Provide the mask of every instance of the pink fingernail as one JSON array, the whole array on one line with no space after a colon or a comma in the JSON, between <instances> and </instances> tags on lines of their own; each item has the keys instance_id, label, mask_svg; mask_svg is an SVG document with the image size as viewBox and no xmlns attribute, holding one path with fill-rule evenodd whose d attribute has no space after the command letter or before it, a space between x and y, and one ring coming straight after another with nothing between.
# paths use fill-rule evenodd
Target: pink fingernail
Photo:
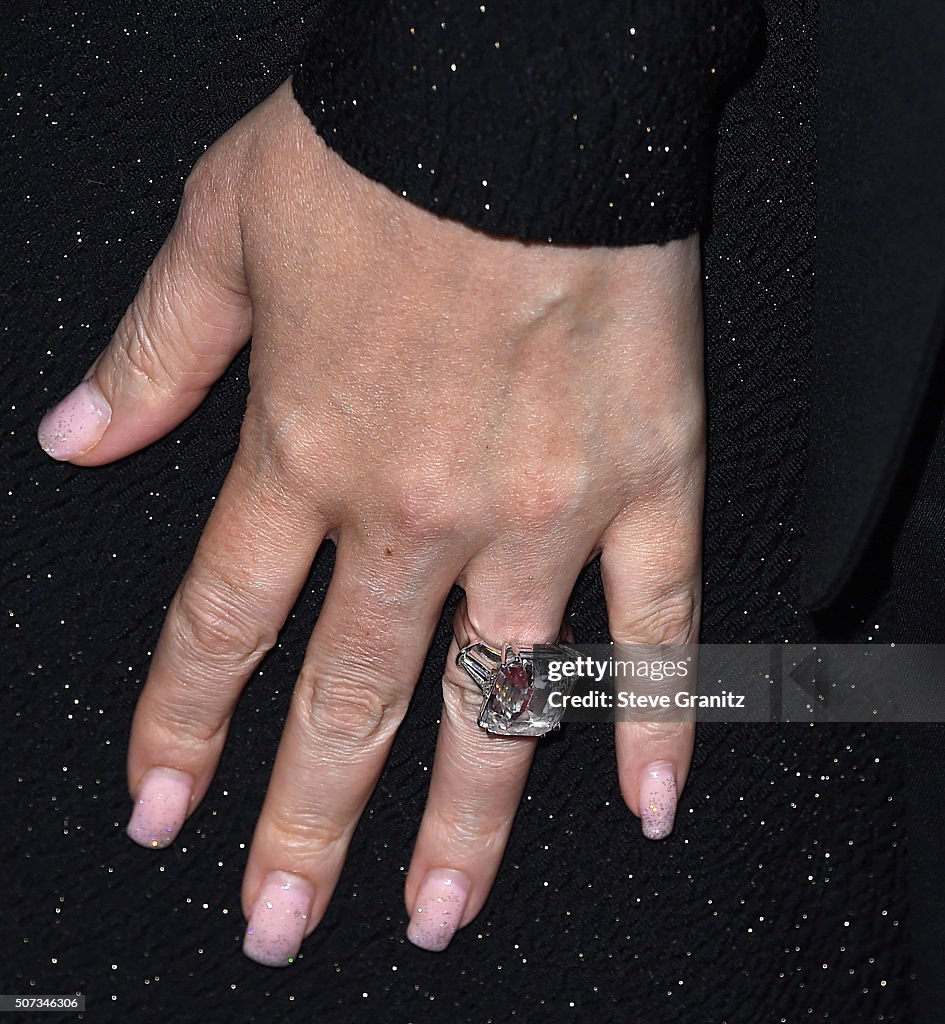
<instances>
[{"instance_id":1,"label":"pink fingernail","mask_svg":"<svg viewBox=\"0 0 945 1024\"><path fill-rule=\"evenodd\" d=\"M420 886L414 911L407 930L407 937L410 942L428 951L441 951L448 946L460 924L469 893L470 885L468 878L462 872L448 869L435 869L428 873Z\"/></svg>"},{"instance_id":2,"label":"pink fingernail","mask_svg":"<svg viewBox=\"0 0 945 1024\"><path fill-rule=\"evenodd\" d=\"M286 966L294 961L306 931L314 896L313 887L302 878L285 872L275 871L267 875L254 906L244 938L243 951L251 959L266 966Z\"/></svg>"},{"instance_id":3,"label":"pink fingernail","mask_svg":"<svg viewBox=\"0 0 945 1024\"><path fill-rule=\"evenodd\" d=\"M126 830L128 837L145 847L157 849L167 847L176 837L188 815L194 782L189 774L177 770L159 767L147 771L138 786L133 813Z\"/></svg>"},{"instance_id":4,"label":"pink fingernail","mask_svg":"<svg viewBox=\"0 0 945 1024\"><path fill-rule=\"evenodd\" d=\"M61 401L46 413L40 423L37 434L39 443L49 456L58 460L65 460L88 451L100 441L111 419L111 408L96 386L89 380L84 380Z\"/></svg>"},{"instance_id":5,"label":"pink fingernail","mask_svg":"<svg viewBox=\"0 0 945 1024\"><path fill-rule=\"evenodd\" d=\"M677 793L674 766L668 762L653 762L641 774L640 793L640 807L643 834L649 839L664 839L672 831L677 803Z\"/></svg>"}]
</instances>

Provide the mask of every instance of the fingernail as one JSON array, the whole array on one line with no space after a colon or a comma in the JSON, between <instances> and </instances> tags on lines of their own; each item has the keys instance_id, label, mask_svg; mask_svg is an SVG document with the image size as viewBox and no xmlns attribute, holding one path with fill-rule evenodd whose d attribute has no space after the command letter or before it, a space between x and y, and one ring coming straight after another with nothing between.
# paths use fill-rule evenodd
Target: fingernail
<instances>
[{"instance_id":1,"label":"fingernail","mask_svg":"<svg viewBox=\"0 0 945 1024\"><path fill-rule=\"evenodd\" d=\"M294 961L304 937L314 897L312 886L302 878L285 872L275 871L267 876L252 911L244 939L243 951L251 959L266 966L286 966Z\"/></svg>"},{"instance_id":2,"label":"fingernail","mask_svg":"<svg viewBox=\"0 0 945 1024\"><path fill-rule=\"evenodd\" d=\"M135 799L134 809L126 831L130 838L144 847L157 849L166 847L176 838L187 816L193 791L193 781L190 775L177 770L159 767L148 770L139 784Z\"/></svg>"},{"instance_id":3,"label":"fingernail","mask_svg":"<svg viewBox=\"0 0 945 1024\"><path fill-rule=\"evenodd\" d=\"M640 807L643 834L649 839L664 839L672 831L677 803L677 795L674 766L668 762L653 762L642 773L640 787Z\"/></svg>"},{"instance_id":4,"label":"fingernail","mask_svg":"<svg viewBox=\"0 0 945 1024\"><path fill-rule=\"evenodd\" d=\"M111 408L94 383L86 378L61 401L46 413L40 423L37 434L40 445L54 459L65 460L88 451L100 441L111 419Z\"/></svg>"},{"instance_id":5,"label":"fingernail","mask_svg":"<svg viewBox=\"0 0 945 1024\"><path fill-rule=\"evenodd\" d=\"M441 951L448 946L460 924L469 893L470 883L466 875L459 871L447 869L434 869L427 874L420 887L415 907L407 931L407 939L415 945L429 951Z\"/></svg>"}]
</instances>

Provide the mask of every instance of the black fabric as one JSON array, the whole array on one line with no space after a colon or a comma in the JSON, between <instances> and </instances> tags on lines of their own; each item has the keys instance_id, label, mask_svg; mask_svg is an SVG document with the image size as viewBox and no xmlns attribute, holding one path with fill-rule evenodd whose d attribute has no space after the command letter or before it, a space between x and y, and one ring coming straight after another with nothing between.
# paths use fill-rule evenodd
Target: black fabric
<instances>
[{"instance_id":1,"label":"black fabric","mask_svg":"<svg viewBox=\"0 0 945 1024\"><path fill-rule=\"evenodd\" d=\"M945 643L945 437L945 344L942 348L918 420L913 448L928 456L915 462L921 474L909 504L905 524L893 549L892 566L893 588L896 594L896 634L903 643ZM906 753L906 795L912 826L912 853L909 876L917 970L916 1007L923 1019L934 1020L945 1004L945 973L942 969L945 946L945 895L940 874L945 838L945 818L937 811L945 784L945 726L941 722L912 726ZM899 486L908 486L900 477Z\"/></svg>"},{"instance_id":2,"label":"black fabric","mask_svg":"<svg viewBox=\"0 0 945 1024\"><path fill-rule=\"evenodd\" d=\"M442 955L423 954L404 940L403 878L426 790L438 715L437 681L447 647L451 598L390 763L369 805L327 916L292 968L276 973L241 957L240 879L295 674L332 571L331 549L322 549L304 594L239 706L217 778L176 845L159 855L133 846L121 832L129 811L123 762L131 716L169 599L180 581L235 450L247 387L245 350L197 412L167 438L116 464L89 471L52 463L34 443L40 413L76 382L103 346L172 221L183 175L203 149L290 73L296 41L312 27L312 4L190 4L12 6L4 48L1 331L4 391L3 726L4 913L0 915L0 988L6 992L86 992L92 1020L404 1022L541 1020L759 1023L768 1020L939 1023L939 1007L926 1002L940 947L924 948L930 918L914 901L933 884L930 829L940 791L933 744L914 793L906 785L908 735L892 727L713 726L701 729L676 831L665 843L647 843L620 800L607 728L571 727L542 744L497 885L481 916ZM718 147L712 230L705 240L709 441L703 641L810 640L842 628L811 616L800 598L805 516L804 451L818 392L812 390L814 9L793 0L768 4L764 63L724 110ZM898 567L842 624L844 637L889 639L910 586L920 608L937 599L914 556L936 520L910 499L903 519L916 542L892 559ZM599 574L593 565L580 580L571 613L579 640L607 635ZM915 964L924 986L913 1006Z\"/></svg>"},{"instance_id":3,"label":"black fabric","mask_svg":"<svg viewBox=\"0 0 945 1024\"><path fill-rule=\"evenodd\" d=\"M808 606L823 608L837 600L870 541L909 443L910 435L945 328L945 191L941 186L945 162L945 6L938 0L888 4L885 0L832 0L823 4L820 25L820 102L818 124L819 239L817 253L816 319L819 326L814 360L807 524L808 543L804 567L803 595Z\"/></svg>"},{"instance_id":4,"label":"black fabric","mask_svg":"<svg viewBox=\"0 0 945 1024\"><path fill-rule=\"evenodd\" d=\"M814 357L805 554L801 590L807 604L821 609L817 624L831 636L841 635L874 605L891 610L893 636L900 642L943 642L945 635L945 204L941 183L945 160L945 7L936 0L907 4L835 0L822 4L820 21L819 204L816 317L821 326ZM945 842L945 820L938 810L945 784L945 729L939 724L909 726L904 750L905 812L909 821L908 889L917 981L913 994L915 1020L940 1021L945 1000L945 910L939 871Z\"/></svg>"},{"instance_id":5,"label":"black fabric","mask_svg":"<svg viewBox=\"0 0 945 1024\"><path fill-rule=\"evenodd\" d=\"M704 0L698 4L649 0L616 3L606 0L481 3L477 0L370 1L324 0L318 5L309 44L294 80L295 95L328 144L363 173L422 206L495 234L567 244L623 245L684 237L703 225L709 204L709 182L717 110L760 42L760 12L753 0Z\"/></svg>"}]
</instances>

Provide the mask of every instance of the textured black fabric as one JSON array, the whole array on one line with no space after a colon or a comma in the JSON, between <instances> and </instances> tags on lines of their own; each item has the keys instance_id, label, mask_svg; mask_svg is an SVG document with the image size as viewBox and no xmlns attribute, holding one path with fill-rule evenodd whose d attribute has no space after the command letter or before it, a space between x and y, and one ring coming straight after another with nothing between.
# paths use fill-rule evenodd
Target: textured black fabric
<instances>
[{"instance_id":1,"label":"textured black fabric","mask_svg":"<svg viewBox=\"0 0 945 1024\"><path fill-rule=\"evenodd\" d=\"M896 634L903 643L945 643L945 443L945 345L941 347L926 399L920 410L914 443L927 458L918 462L920 473L901 533L897 539L891 560L893 588L896 595ZM945 898L941 877L942 851L945 847L945 819L938 811L945 782L945 723L930 723L913 726L909 732L905 763L907 807L912 823L912 853L908 878L913 916L917 972L916 1009L923 1019L934 1020L945 1004ZM899 486L906 485L900 474Z\"/></svg>"},{"instance_id":2,"label":"textured black fabric","mask_svg":"<svg viewBox=\"0 0 945 1024\"><path fill-rule=\"evenodd\" d=\"M871 0L832 0L823 4L818 134L819 228L816 304L818 335L813 373L813 404L806 527L810 540L803 570L803 599L812 607L824 607L837 600L870 541L910 443L910 435L936 355L945 337L945 191L941 186L945 163L945 7L940 0L920 0L908 4Z\"/></svg>"},{"instance_id":3,"label":"textured black fabric","mask_svg":"<svg viewBox=\"0 0 945 1024\"><path fill-rule=\"evenodd\" d=\"M820 203L816 314L820 329L814 356L805 553L800 588L806 603L824 608L818 624L834 633L877 605L890 609L892 634L900 643L945 641L945 248L945 195L941 187L945 156L945 7L937 0L907 4L833 0L823 4L819 27L821 59L818 168ZM938 810L945 785L945 730L941 724L911 725L904 736L905 813L909 822L908 890L917 980L913 995L915 1020L941 1021L945 1002L945 911L940 874L945 822Z\"/></svg>"},{"instance_id":4,"label":"textured black fabric","mask_svg":"<svg viewBox=\"0 0 945 1024\"><path fill-rule=\"evenodd\" d=\"M422 206L496 234L561 243L622 245L684 237L703 225L709 204L709 180L718 108L760 42L761 12L753 0L680 0L480 2L476 0L324 0L318 6L309 44L294 80L295 95L324 138L355 168Z\"/></svg>"},{"instance_id":5,"label":"textured black fabric","mask_svg":"<svg viewBox=\"0 0 945 1024\"><path fill-rule=\"evenodd\" d=\"M595 725L568 729L542 744L497 885L481 916L441 955L426 954L406 944L402 883L426 791L438 716L437 682L446 651L452 600L446 609L411 709L356 838L329 912L294 967L279 973L247 962L241 954L240 878L293 682L332 569L331 549L323 548L282 636L248 686L212 788L173 848L157 854L133 846L121 831L129 810L123 763L131 716L168 601L182 576L235 450L247 391L245 351L194 415L162 441L116 464L89 471L50 462L34 442L39 415L77 381L108 337L173 219L182 177L204 147L290 73L294 41L309 31L311 7L271 3L220 6L196 0L186 5L13 5L3 46L6 87L2 117L2 370L4 385L3 727L4 914L0 915L1 990L88 993L91 1020L406 1022L542 1020L755 1023L762 1021L911 1022L913 935L905 881L915 822L930 810L904 801L903 738L895 728L750 726L701 728L675 835L663 843L647 843L620 801L610 731ZM725 109L718 151L713 229L705 244L709 450L705 561L705 642L813 639L819 631L799 599L812 288L813 7L793 0L768 4L767 48L761 69ZM580 640L607 635L599 574L593 565L581 579L572 610ZM886 639L893 614L889 600L869 604L847 632Z\"/></svg>"}]
</instances>

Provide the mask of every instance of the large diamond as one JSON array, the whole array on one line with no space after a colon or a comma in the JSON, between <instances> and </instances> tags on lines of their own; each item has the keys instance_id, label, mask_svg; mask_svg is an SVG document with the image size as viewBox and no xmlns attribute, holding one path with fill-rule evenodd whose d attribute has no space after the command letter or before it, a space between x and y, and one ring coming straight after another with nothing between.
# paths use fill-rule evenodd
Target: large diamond
<instances>
[{"instance_id":1,"label":"large diamond","mask_svg":"<svg viewBox=\"0 0 945 1024\"><path fill-rule=\"evenodd\" d=\"M513 661L506 661L497 669L480 711L479 725L489 731L510 735L537 736L545 734L559 722L562 714L561 707L548 707L548 698L554 689L543 676L539 676L536 680L533 662L516 657Z\"/></svg>"}]
</instances>

